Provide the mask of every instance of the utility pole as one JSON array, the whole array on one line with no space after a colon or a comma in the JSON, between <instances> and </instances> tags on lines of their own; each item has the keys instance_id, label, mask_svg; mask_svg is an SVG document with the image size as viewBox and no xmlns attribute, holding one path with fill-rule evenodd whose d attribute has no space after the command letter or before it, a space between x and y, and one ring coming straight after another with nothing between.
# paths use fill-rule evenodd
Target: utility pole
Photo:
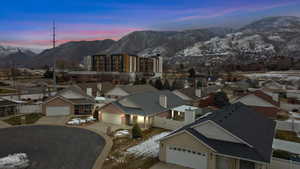
<instances>
[{"instance_id":1,"label":"utility pole","mask_svg":"<svg viewBox=\"0 0 300 169\"><path fill-rule=\"evenodd\" d=\"M57 88L56 75L56 60L54 55L53 57L54 61L53 68L53 77L54 91L57 92ZM53 20L53 41L52 40L53 44L53 49L55 49L56 45L56 29L55 20Z\"/></svg>"}]
</instances>

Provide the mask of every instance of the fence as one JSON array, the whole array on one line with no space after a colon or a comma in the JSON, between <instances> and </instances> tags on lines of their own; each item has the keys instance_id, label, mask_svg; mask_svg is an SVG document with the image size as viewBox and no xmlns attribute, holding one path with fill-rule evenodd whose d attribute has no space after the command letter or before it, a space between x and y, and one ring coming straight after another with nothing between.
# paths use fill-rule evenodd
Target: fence
<instances>
[{"instance_id":1,"label":"fence","mask_svg":"<svg viewBox=\"0 0 300 169\"><path fill-rule=\"evenodd\" d=\"M291 123L293 122L291 121L277 121L276 129L281 130L291 131L300 132L300 123L298 122Z\"/></svg>"},{"instance_id":2,"label":"fence","mask_svg":"<svg viewBox=\"0 0 300 169\"><path fill-rule=\"evenodd\" d=\"M18 106L19 112L19 113L23 114L36 113L42 113L42 104L22 104Z\"/></svg>"},{"instance_id":3,"label":"fence","mask_svg":"<svg viewBox=\"0 0 300 169\"><path fill-rule=\"evenodd\" d=\"M175 130L185 125L185 123L183 122L169 119L156 116L154 117L153 126L155 127L162 128L170 130Z\"/></svg>"},{"instance_id":4,"label":"fence","mask_svg":"<svg viewBox=\"0 0 300 169\"><path fill-rule=\"evenodd\" d=\"M270 169L299 169L300 167L300 162L298 162L282 159L273 157L270 165Z\"/></svg>"}]
</instances>

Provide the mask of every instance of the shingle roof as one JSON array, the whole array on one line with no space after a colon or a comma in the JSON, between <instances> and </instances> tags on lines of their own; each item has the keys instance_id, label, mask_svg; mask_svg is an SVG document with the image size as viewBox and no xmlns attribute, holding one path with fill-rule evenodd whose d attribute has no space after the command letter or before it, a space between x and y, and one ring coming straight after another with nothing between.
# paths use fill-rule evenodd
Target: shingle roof
<instances>
[{"instance_id":1,"label":"shingle roof","mask_svg":"<svg viewBox=\"0 0 300 169\"><path fill-rule=\"evenodd\" d=\"M189 97L194 100L200 99L200 97L197 97L196 94L195 90L197 90L193 87L188 88L180 89L178 91ZM202 89L202 95L206 95L217 92L218 90L222 88L221 86L213 85L214 86L209 86Z\"/></svg>"},{"instance_id":2,"label":"shingle roof","mask_svg":"<svg viewBox=\"0 0 300 169\"><path fill-rule=\"evenodd\" d=\"M269 119L260 113L255 111L242 103L239 102L226 107L224 109L218 110L210 114L205 117L197 119L195 122L185 126L171 133L170 135L184 130L192 134L199 139L203 141L210 146L215 149L218 153L235 156L247 159L259 161L264 162L270 162L272 154L272 145L275 132L275 127L276 123L272 120ZM250 147L244 144L233 143L212 139L207 138L197 131L193 129L193 126L209 120L212 121L246 142L253 147Z\"/></svg>"},{"instance_id":3,"label":"shingle roof","mask_svg":"<svg viewBox=\"0 0 300 169\"><path fill-rule=\"evenodd\" d=\"M158 90L150 85L118 85L120 86L116 86L122 89L128 93L131 94L146 92L153 91L153 92L158 91Z\"/></svg>"},{"instance_id":4,"label":"shingle roof","mask_svg":"<svg viewBox=\"0 0 300 169\"><path fill-rule=\"evenodd\" d=\"M156 91L154 92L147 92L139 93L127 96L124 97L117 101L113 102L113 104L117 106L127 113L131 114L148 115L153 115L157 113L163 112L175 107L186 104L186 101L182 100L181 98L169 91ZM137 105L138 105L139 108L135 108L127 107L123 105L119 102L125 99ZM167 108L162 107L159 103L159 98L162 94L163 95L167 97Z\"/></svg>"},{"instance_id":5,"label":"shingle roof","mask_svg":"<svg viewBox=\"0 0 300 169\"><path fill-rule=\"evenodd\" d=\"M3 106L8 106L15 105L17 104L13 102L5 99L0 99L0 107Z\"/></svg>"},{"instance_id":6,"label":"shingle roof","mask_svg":"<svg viewBox=\"0 0 300 169\"><path fill-rule=\"evenodd\" d=\"M83 83L77 84L82 90L86 91L87 88L92 88L92 94L93 96L97 96L97 91L98 91L102 94L106 93L107 92L115 87L115 85L109 82L101 82L102 86L101 87L101 91L99 90L97 86L99 84L97 83Z\"/></svg>"},{"instance_id":7,"label":"shingle roof","mask_svg":"<svg viewBox=\"0 0 300 169\"><path fill-rule=\"evenodd\" d=\"M177 90L190 98L194 100L198 99L200 98L195 95L195 90L197 90L193 87L189 87L191 88L185 88Z\"/></svg>"},{"instance_id":8,"label":"shingle roof","mask_svg":"<svg viewBox=\"0 0 300 169\"><path fill-rule=\"evenodd\" d=\"M235 100L238 100L243 97L253 94L258 97L277 107L281 106L279 104L279 102L274 101L273 98L264 92L260 90L256 90L256 91L248 93L242 96Z\"/></svg>"}]
</instances>

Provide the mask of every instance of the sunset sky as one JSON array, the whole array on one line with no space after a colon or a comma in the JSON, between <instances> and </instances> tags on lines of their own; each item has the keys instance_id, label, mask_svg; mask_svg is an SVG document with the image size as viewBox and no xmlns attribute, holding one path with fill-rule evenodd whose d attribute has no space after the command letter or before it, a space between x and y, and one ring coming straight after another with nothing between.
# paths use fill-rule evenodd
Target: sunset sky
<instances>
[{"instance_id":1,"label":"sunset sky","mask_svg":"<svg viewBox=\"0 0 300 169\"><path fill-rule=\"evenodd\" d=\"M51 47L51 34L52 20L56 19L58 43L63 43L68 41L112 39L117 40L130 32L140 30L176 30L191 29L218 26L232 27L237 28L254 20L269 16L300 16L300 0L200 0L103 0L7 0L1 1L0 12L0 44L43 49Z\"/></svg>"}]
</instances>

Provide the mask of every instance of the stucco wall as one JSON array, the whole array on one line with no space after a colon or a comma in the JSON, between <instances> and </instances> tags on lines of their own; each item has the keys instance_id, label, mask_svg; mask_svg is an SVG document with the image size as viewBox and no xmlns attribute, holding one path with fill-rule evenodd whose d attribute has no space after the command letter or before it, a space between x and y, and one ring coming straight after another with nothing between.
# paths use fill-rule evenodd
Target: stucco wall
<instances>
[{"instance_id":1,"label":"stucco wall","mask_svg":"<svg viewBox=\"0 0 300 169\"><path fill-rule=\"evenodd\" d=\"M161 161L166 162L166 147L169 145L176 146L188 149L194 150L200 152L204 152L208 153L208 161L207 166L208 164L208 169L215 169L215 161L216 159L214 154L213 156L213 151L203 144L202 144L192 136L189 134L185 133L181 133L181 134L176 135L161 141L160 143L160 147L159 158Z\"/></svg>"}]
</instances>

